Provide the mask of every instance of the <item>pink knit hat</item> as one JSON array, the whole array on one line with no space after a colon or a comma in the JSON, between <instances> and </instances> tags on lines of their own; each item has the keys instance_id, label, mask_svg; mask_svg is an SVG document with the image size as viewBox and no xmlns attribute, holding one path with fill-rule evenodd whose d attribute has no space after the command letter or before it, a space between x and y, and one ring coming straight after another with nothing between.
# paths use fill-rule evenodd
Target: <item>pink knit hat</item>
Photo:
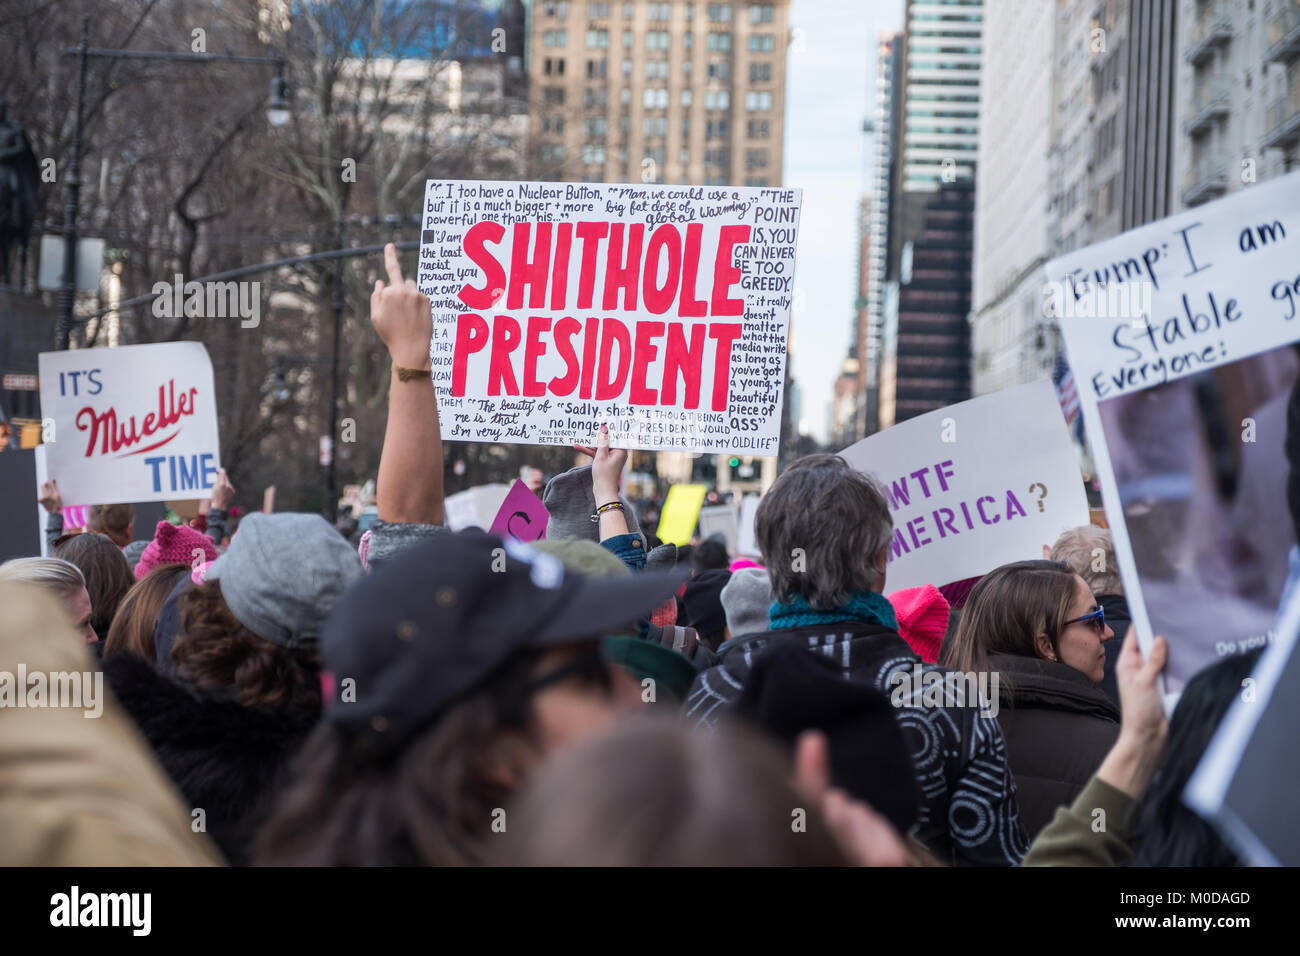
<instances>
[{"instance_id":1,"label":"pink knit hat","mask_svg":"<svg viewBox=\"0 0 1300 956\"><path fill-rule=\"evenodd\" d=\"M730 562L730 569L732 573L747 568L756 568L762 570L764 569L763 565L749 558L743 557L739 557Z\"/></svg>"},{"instance_id":2,"label":"pink knit hat","mask_svg":"<svg viewBox=\"0 0 1300 956\"><path fill-rule=\"evenodd\" d=\"M948 625L950 610L950 605L937 588L930 584L899 590L887 596L894 609L898 622L900 635L926 663L936 663Z\"/></svg>"},{"instance_id":3,"label":"pink knit hat","mask_svg":"<svg viewBox=\"0 0 1300 956\"><path fill-rule=\"evenodd\" d=\"M157 566L173 563L193 566L196 549L202 552L204 561L211 562L218 557L218 550L208 536L184 525L174 525L164 520L158 523L154 538L145 549L134 570L135 578L139 581Z\"/></svg>"}]
</instances>

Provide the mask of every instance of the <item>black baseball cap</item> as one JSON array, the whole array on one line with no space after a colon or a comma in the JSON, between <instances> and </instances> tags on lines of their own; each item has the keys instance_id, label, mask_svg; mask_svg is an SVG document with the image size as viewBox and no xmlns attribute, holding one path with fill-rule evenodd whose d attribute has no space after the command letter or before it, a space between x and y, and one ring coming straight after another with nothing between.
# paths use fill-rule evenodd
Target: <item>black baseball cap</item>
<instances>
[{"instance_id":1,"label":"black baseball cap","mask_svg":"<svg viewBox=\"0 0 1300 956\"><path fill-rule=\"evenodd\" d=\"M567 572L558 559L528 546L502 540L475 528L440 535L401 553L350 588L337 602L322 632L320 646L325 687L325 721L364 740L371 751L391 752L490 676L519 651L578 643L624 629L673 594L685 575L646 573L598 579Z\"/></svg>"}]
</instances>

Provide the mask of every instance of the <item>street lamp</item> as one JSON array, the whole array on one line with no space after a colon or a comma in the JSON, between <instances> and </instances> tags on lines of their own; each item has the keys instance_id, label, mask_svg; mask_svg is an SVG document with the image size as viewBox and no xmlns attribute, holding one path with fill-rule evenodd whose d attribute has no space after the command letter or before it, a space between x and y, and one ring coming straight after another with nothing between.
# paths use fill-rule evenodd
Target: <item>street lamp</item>
<instances>
[{"instance_id":1,"label":"street lamp","mask_svg":"<svg viewBox=\"0 0 1300 956\"><path fill-rule=\"evenodd\" d=\"M81 181L80 168L81 164L87 61L92 58L101 59L147 60L185 63L220 62L276 66L267 107L267 121L274 127L283 126L290 118L287 88L283 77L284 59L277 57L261 57L221 54L118 50L88 47L89 18L84 18L80 44L64 51L63 56L78 56L78 71L73 148L67 179L68 193L65 205L64 240L64 265L59 301L57 349L65 350L69 347L74 318L77 230Z\"/></svg>"}]
</instances>

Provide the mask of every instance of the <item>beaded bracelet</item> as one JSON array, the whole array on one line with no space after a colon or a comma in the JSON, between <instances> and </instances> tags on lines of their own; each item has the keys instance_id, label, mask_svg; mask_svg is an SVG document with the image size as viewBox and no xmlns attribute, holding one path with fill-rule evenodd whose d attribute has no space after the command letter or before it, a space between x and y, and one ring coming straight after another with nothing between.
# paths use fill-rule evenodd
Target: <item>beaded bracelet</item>
<instances>
[{"instance_id":1,"label":"beaded bracelet","mask_svg":"<svg viewBox=\"0 0 1300 956\"><path fill-rule=\"evenodd\" d=\"M598 522L600 515L606 512L615 510L620 511L625 511L624 507L621 502L615 501L598 506L595 513L591 515L591 522Z\"/></svg>"}]
</instances>

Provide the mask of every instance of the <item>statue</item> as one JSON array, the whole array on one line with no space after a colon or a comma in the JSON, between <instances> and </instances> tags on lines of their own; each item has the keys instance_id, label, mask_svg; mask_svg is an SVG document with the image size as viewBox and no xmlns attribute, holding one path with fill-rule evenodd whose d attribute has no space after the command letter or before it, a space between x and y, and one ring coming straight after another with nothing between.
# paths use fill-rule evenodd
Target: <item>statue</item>
<instances>
[{"instance_id":1,"label":"statue","mask_svg":"<svg viewBox=\"0 0 1300 956\"><path fill-rule=\"evenodd\" d=\"M18 124L8 119L5 100L0 96L0 284L8 285L10 277L9 256L11 246L17 244L21 250L22 259L19 271L19 279L25 273L28 241L40 206L39 188L40 178L37 160L26 134Z\"/></svg>"}]
</instances>

